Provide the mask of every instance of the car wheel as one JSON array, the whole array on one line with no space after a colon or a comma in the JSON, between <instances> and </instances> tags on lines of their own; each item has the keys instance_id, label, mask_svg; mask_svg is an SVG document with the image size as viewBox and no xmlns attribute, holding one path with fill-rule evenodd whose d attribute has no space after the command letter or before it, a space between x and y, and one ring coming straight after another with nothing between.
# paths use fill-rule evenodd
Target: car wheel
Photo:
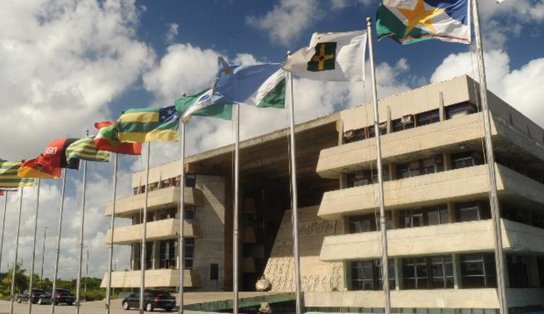
<instances>
[{"instance_id":1,"label":"car wheel","mask_svg":"<svg viewBox=\"0 0 544 314\"><path fill-rule=\"evenodd\" d=\"M166 308L165 309L166 312L171 312L172 310L173 309L168 307Z\"/></svg>"},{"instance_id":2,"label":"car wheel","mask_svg":"<svg viewBox=\"0 0 544 314\"><path fill-rule=\"evenodd\" d=\"M125 310L129 310L130 308L130 307L127 301L124 301L122 304L122 308Z\"/></svg>"},{"instance_id":3,"label":"car wheel","mask_svg":"<svg viewBox=\"0 0 544 314\"><path fill-rule=\"evenodd\" d=\"M146 311L151 312L153 311L153 304L149 303L147 303L145 309Z\"/></svg>"}]
</instances>

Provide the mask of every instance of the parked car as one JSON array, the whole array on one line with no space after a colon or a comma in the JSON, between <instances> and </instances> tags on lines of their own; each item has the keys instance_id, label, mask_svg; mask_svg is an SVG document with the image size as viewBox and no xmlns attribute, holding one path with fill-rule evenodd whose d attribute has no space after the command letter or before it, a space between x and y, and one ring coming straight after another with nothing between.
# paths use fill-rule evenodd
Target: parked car
<instances>
[{"instance_id":1,"label":"parked car","mask_svg":"<svg viewBox=\"0 0 544 314\"><path fill-rule=\"evenodd\" d=\"M75 301L75 297L69 290L57 288L53 299L55 303L55 305L62 303L69 304L67 305L72 305ZM51 290L50 288L50 290L45 290L51 295L52 295Z\"/></svg>"},{"instance_id":2,"label":"parked car","mask_svg":"<svg viewBox=\"0 0 544 314\"><path fill-rule=\"evenodd\" d=\"M149 289L144 291L144 307L145 311L151 312L156 308L161 308L168 312L172 310L176 305L176 299L169 292L162 290ZM131 293L131 294L123 299L122 306L124 310L128 310L131 308L139 308L139 302L140 292Z\"/></svg>"},{"instance_id":3,"label":"parked car","mask_svg":"<svg viewBox=\"0 0 544 314\"><path fill-rule=\"evenodd\" d=\"M29 293L29 290L25 290L17 296L17 297L16 301L19 303L24 302L28 302L30 298L33 304L34 303L44 304L45 303L49 303L51 297L52 296L44 291L45 290L39 289L32 289L32 293Z\"/></svg>"}]
</instances>

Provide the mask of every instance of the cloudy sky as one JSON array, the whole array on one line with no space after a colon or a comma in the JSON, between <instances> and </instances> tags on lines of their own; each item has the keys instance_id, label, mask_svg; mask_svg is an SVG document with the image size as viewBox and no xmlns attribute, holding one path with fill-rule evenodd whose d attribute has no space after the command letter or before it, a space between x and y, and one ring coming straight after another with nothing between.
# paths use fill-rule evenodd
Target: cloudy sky
<instances>
[{"instance_id":1,"label":"cloudy sky","mask_svg":"<svg viewBox=\"0 0 544 314\"><path fill-rule=\"evenodd\" d=\"M59 137L82 137L95 121L116 119L123 109L170 105L184 93L193 93L211 85L217 69L216 58L222 56L235 63L282 62L287 52L307 45L313 32L347 31L365 28L365 17L375 15L376 0L281 0L277 1L225 0L98 1L94 0L1 0L0 8L0 158L13 161L36 157L50 140ZM544 3L540 0L506 0L500 5L491 0L479 0L489 88L524 114L544 127L544 89L539 88L544 76ZM477 77L474 46L430 41L404 47L386 38L375 45L379 96L383 97L462 74ZM103 214L105 206L111 199L111 164L91 163L89 167L85 230L85 242L90 251L89 274L101 277L107 268L107 247L102 241L110 222ZM367 102L371 97L369 83L333 83L295 80L296 120L300 122ZM61 241L60 278L74 278L77 272L79 242L82 171L69 171L64 220ZM45 261L45 276L53 277L60 190L58 181L44 181L41 190L38 226L37 273L40 268L43 229L48 226ZM232 142L231 122L196 117L188 126L187 148L189 155ZM241 137L246 138L288 126L288 118L285 112L244 107L241 111ZM36 189L29 188L24 191L19 259L30 270L36 196ZM0 267L3 272L13 261L17 216L17 200L12 194L8 199L4 248ZM121 196L129 195L131 173L144 167L139 157L120 157L121 167L119 186ZM180 145L168 143L154 146L151 159L153 165L177 159ZM116 246L116 264L118 269L128 268L129 252Z\"/></svg>"}]
</instances>

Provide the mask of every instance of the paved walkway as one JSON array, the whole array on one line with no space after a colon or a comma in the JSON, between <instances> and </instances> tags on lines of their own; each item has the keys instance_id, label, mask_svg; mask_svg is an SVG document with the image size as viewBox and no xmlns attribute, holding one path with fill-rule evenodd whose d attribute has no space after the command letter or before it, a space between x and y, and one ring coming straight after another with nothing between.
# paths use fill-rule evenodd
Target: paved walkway
<instances>
[{"instance_id":1,"label":"paved walkway","mask_svg":"<svg viewBox=\"0 0 544 314\"><path fill-rule=\"evenodd\" d=\"M233 296L233 292L190 292L184 294L184 304L190 304L216 301L227 300L231 300ZM95 301L91 302L83 302L80 308L80 314L97 314L106 313L105 306L105 301ZM111 314L135 314L140 312L136 309L133 309L126 311L121 308L121 299L114 299L112 302ZM76 307L62 304L55 306L55 314L74 314L76 311ZM51 311L51 305L41 305L33 304L32 309L32 313L37 314L49 314ZM14 303L14 314L24 314L28 313L29 304L25 303ZM271 293L253 292L240 292L240 299L244 298L265 295ZM9 313L10 305L10 301L0 301L0 314L4 314ZM186 311L183 313L192 314L199 314L204 312ZM153 312L164 313L163 309L158 309ZM175 295L178 303L178 295ZM209 314L212 312L206 312L205 313Z\"/></svg>"}]
</instances>

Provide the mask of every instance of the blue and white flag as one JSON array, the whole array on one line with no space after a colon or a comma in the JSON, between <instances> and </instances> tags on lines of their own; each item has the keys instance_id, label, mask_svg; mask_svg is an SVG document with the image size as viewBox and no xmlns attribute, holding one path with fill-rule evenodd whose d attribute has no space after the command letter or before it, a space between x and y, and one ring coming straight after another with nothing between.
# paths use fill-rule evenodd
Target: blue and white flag
<instances>
[{"instance_id":1,"label":"blue and white flag","mask_svg":"<svg viewBox=\"0 0 544 314\"><path fill-rule=\"evenodd\" d=\"M269 107L278 108L285 108L285 71L281 69L281 63L271 63L252 65L229 66L221 57L219 61L220 68L214 88L214 92L223 95L226 99L235 103L251 105L263 108Z\"/></svg>"}]
</instances>

